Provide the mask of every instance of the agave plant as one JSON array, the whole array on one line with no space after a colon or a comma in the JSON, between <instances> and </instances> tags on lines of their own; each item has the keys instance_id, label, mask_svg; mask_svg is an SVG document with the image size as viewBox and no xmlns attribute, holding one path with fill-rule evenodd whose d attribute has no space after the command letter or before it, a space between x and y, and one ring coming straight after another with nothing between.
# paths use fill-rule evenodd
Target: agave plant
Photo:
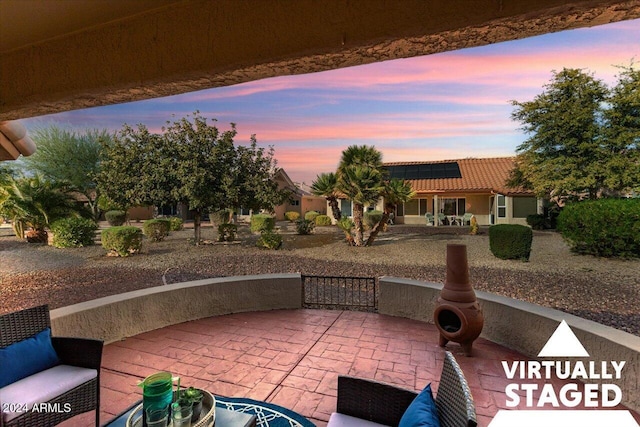
<instances>
[{"instance_id":1,"label":"agave plant","mask_svg":"<svg viewBox=\"0 0 640 427\"><path fill-rule=\"evenodd\" d=\"M71 216L79 216L84 213L84 208L80 206L66 188L62 185L45 181L38 177L13 179L3 186L3 196L0 200L0 213L12 220L16 236L22 239L26 236L28 241L39 242L47 241L47 229L55 220ZM25 234L25 227L31 228Z\"/></svg>"}]
</instances>

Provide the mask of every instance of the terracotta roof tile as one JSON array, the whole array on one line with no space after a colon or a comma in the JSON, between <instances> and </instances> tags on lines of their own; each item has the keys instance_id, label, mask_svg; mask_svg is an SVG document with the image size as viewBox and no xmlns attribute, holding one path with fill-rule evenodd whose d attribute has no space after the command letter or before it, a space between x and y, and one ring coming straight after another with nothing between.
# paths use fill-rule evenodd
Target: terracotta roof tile
<instances>
[{"instance_id":1,"label":"terracotta roof tile","mask_svg":"<svg viewBox=\"0 0 640 427\"><path fill-rule=\"evenodd\" d=\"M506 182L514 165L514 157L504 157L500 158L469 158L465 159L422 162L394 162L384 163L385 166L391 166L458 162L462 178L415 179L407 180L418 193L428 193L432 194L450 192L493 192L508 195L534 195L531 191L520 188L507 187Z\"/></svg>"}]
</instances>

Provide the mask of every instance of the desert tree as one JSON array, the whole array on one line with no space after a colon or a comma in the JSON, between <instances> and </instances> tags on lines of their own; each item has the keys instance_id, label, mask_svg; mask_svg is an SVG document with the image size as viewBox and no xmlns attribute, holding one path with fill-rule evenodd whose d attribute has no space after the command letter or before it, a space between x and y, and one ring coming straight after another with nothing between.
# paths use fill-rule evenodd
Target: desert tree
<instances>
[{"instance_id":1,"label":"desert tree","mask_svg":"<svg viewBox=\"0 0 640 427\"><path fill-rule=\"evenodd\" d=\"M184 203L194 215L194 241L198 244L201 240L201 220L205 213L232 207L243 207L272 210L275 205L281 203L287 196L286 192L278 189L273 179L276 169L273 149L266 150L258 146L254 136L246 146L236 146L233 141L237 134L236 126L232 122L230 130L221 131L198 112L173 121L167 121L160 134L151 134L143 124L135 128L126 125L116 135L112 144L105 147L105 156L99 182L103 192L112 202L125 207L137 205L152 205L157 206Z\"/></svg>"},{"instance_id":2,"label":"desert tree","mask_svg":"<svg viewBox=\"0 0 640 427\"><path fill-rule=\"evenodd\" d=\"M48 181L58 183L84 196L95 219L99 218L100 212L97 203L99 196L99 191L96 184L96 178L100 168L100 160L103 144L111 139L110 133L105 130L89 129L83 132L77 132L53 125L33 130L31 134L37 146L37 150L31 156L22 158L20 161L31 175L37 175Z\"/></svg>"},{"instance_id":3,"label":"desert tree","mask_svg":"<svg viewBox=\"0 0 640 427\"><path fill-rule=\"evenodd\" d=\"M631 66L620 73L617 84L611 89L588 72L578 69L564 69L559 72L554 72L552 80L544 86L544 90L531 101L523 102L511 101L515 108L511 118L522 123L522 129L529 137L517 148L516 167L512 173L509 185L519 185L533 190L539 197L555 198L559 200L584 197L592 199L612 193L624 192L636 187L640 176L640 166L638 154L638 142L640 138L639 112L640 94L638 71Z\"/></svg>"}]
</instances>

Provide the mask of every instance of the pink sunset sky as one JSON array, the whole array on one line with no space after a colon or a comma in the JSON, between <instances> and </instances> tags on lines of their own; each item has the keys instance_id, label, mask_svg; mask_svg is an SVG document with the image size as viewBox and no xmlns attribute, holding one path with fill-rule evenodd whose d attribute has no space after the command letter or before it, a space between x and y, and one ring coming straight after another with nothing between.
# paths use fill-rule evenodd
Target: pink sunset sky
<instances>
[{"instance_id":1,"label":"pink sunset sky","mask_svg":"<svg viewBox=\"0 0 640 427\"><path fill-rule=\"evenodd\" d=\"M23 120L29 129L55 124L80 130L91 128L117 130L125 123L133 125L141 123L156 133L166 121L185 116L199 110L206 118L216 118L219 129L226 130L231 122L237 123L239 144L248 142L251 134L255 134L260 146L273 146L278 163L294 181L310 184L319 173L335 170L342 150L352 144L373 145L382 152L384 161L446 160L473 157L512 156L526 136L519 128L520 124L511 120L512 100L531 101L552 78L552 70L578 68L587 70L610 86L615 84L620 65L627 66L640 60L640 19L590 28L573 30L487 46L304 75L279 77L158 99L67 112Z\"/></svg>"}]
</instances>

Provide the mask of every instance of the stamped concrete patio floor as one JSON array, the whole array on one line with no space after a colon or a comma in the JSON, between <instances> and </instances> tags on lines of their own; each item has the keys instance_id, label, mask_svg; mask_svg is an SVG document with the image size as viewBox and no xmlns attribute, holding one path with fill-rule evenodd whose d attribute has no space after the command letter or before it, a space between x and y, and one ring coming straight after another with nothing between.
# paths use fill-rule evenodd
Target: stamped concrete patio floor
<instances>
[{"instance_id":1,"label":"stamped concrete patio floor","mask_svg":"<svg viewBox=\"0 0 640 427\"><path fill-rule=\"evenodd\" d=\"M438 345L438 333L434 325L412 320L362 312L314 310L284 310L276 311L243 313L214 317L178 324L142 334L104 346L101 379L101 422L105 423L140 399L142 390L136 384L143 378L157 371L168 371L180 376L182 385L199 387L220 395L251 398L281 405L302 414L319 426L325 426L336 405L337 375L344 374L372 379L420 391L430 382L437 388L444 352ZM506 408L505 386L511 382L505 376L501 361L526 360L523 355L483 339L475 341L473 357L465 357L458 344L449 344L447 348L454 353L467 378L475 400L479 426L487 426L499 408ZM70 425L90 424L93 416L88 413L75 418Z\"/></svg>"}]
</instances>

